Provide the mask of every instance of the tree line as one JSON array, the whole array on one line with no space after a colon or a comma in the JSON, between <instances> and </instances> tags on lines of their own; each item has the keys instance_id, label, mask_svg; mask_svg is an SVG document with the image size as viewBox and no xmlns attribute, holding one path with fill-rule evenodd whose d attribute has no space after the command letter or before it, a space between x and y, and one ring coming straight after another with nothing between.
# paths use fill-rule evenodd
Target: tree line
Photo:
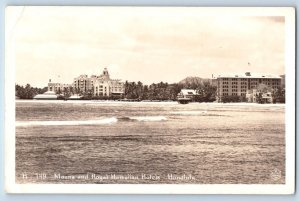
<instances>
[{"instance_id":1,"label":"tree line","mask_svg":"<svg viewBox=\"0 0 300 201\"><path fill-rule=\"evenodd\" d=\"M195 97L195 101L200 102L211 102L215 101L216 91L216 87L212 85L209 81L192 85L185 83L177 83L169 84L164 82L154 83L150 85L144 85L140 81L136 83L135 82L131 82L125 81L125 89L124 98L130 99L147 100L156 100L165 101L170 100L174 101L178 99L177 98L178 93L183 89L194 89L199 93Z\"/></svg>"},{"instance_id":2,"label":"tree line","mask_svg":"<svg viewBox=\"0 0 300 201\"><path fill-rule=\"evenodd\" d=\"M165 82L153 83L150 85L144 85L141 81L136 82L132 82L126 81L124 84L125 93L121 96L114 95L110 96L95 96L93 90L93 89L82 92L78 89L71 87L66 89L62 91L60 89L56 92L59 99L63 99L68 98L75 93L82 95L83 99L89 100L94 99L112 100L123 99L128 99L140 101L144 100L155 101L155 100L162 101L173 101L177 100L177 96L181 89L193 89L197 91L198 95L195 96L194 101L199 102L212 102L216 100L217 86L212 85L210 81L206 81L199 83L177 83L169 84ZM280 87L276 90L274 90L269 87L264 85L260 85L257 89L257 103L263 103L262 95L267 92L271 92L273 100L273 103L285 103L285 89ZM21 99L33 99L34 95L41 94L47 91L47 87L42 88L32 87L29 83L23 86L16 84L15 87L16 92L16 96ZM246 97L238 96L223 96L221 102L227 103L228 102L246 102Z\"/></svg>"},{"instance_id":3,"label":"tree line","mask_svg":"<svg viewBox=\"0 0 300 201\"><path fill-rule=\"evenodd\" d=\"M24 86L23 86L16 84L15 87L15 93L18 98L23 99L33 99L34 96L38 94L41 94L47 91L47 87L41 88L33 87L29 84L27 84Z\"/></svg>"},{"instance_id":4,"label":"tree line","mask_svg":"<svg viewBox=\"0 0 300 201\"><path fill-rule=\"evenodd\" d=\"M113 96L107 97L99 95L95 97L93 89L88 90L83 92L78 89L71 87L64 90L58 89L57 93L59 98L67 98L74 94L78 94L84 97L82 98L84 99L131 99L140 101L143 100L148 100L171 101L175 101L179 92L183 89L192 89L197 90L199 94L195 97L195 101L202 102L210 102L215 101L216 87L212 86L210 82L205 82L192 85L183 83L177 83L169 84L165 82L153 83L149 85L144 85L141 81L136 82L132 82L126 81L124 84L124 93L121 97L119 96ZM37 88L31 87L29 83L24 87L16 84L16 96L22 99L33 99L34 95L41 94L47 91L47 87L41 88Z\"/></svg>"}]
</instances>

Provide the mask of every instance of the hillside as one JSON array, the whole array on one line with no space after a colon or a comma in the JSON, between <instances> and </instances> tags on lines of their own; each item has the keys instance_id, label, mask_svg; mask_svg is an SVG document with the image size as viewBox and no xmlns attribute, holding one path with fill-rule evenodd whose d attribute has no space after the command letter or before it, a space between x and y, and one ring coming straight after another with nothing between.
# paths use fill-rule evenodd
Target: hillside
<instances>
[{"instance_id":1,"label":"hillside","mask_svg":"<svg viewBox=\"0 0 300 201\"><path fill-rule=\"evenodd\" d=\"M188 76L190 77L187 77L179 82L179 84L186 86L195 86L203 84L203 82L206 82L212 80L208 78L203 78L192 76Z\"/></svg>"}]
</instances>

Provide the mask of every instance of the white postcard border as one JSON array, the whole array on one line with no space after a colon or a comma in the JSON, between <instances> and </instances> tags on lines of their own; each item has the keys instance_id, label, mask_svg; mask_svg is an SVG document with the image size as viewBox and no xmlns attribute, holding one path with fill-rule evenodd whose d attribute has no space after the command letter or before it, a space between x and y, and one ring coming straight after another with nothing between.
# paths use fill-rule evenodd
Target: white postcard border
<instances>
[{"instance_id":1,"label":"white postcard border","mask_svg":"<svg viewBox=\"0 0 300 201\"><path fill-rule=\"evenodd\" d=\"M215 7L217 8L181 7L184 9L199 9L200 15L213 15L217 14L245 16L285 16L285 58L286 80L286 176L286 184L225 184L15 184L15 87L15 77L14 38L13 32L16 16L8 16L12 10L22 9L22 7L6 7L5 34L5 188L7 193L61 193L84 194L293 194L295 186L295 90L295 9L290 7L283 8L267 7L248 8L244 7L227 8ZM157 7L154 9L165 9L168 7Z\"/></svg>"}]
</instances>

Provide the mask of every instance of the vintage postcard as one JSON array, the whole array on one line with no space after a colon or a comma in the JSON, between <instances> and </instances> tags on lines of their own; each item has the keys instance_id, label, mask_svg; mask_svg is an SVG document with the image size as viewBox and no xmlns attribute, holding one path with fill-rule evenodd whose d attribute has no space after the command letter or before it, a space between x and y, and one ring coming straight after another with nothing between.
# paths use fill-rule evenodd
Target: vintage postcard
<instances>
[{"instance_id":1,"label":"vintage postcard","mask_svg":"<svg viewBox=\"0 0 300 201\"><path fill-rule=\"evenodd\" d=\"M279 8L246 8L156 7L131 7L7 6L5 17L5 184L7 193L85 193L142 194L294 194L295 170L295 9L286 7Z\"/></svg>"}]
</instances>

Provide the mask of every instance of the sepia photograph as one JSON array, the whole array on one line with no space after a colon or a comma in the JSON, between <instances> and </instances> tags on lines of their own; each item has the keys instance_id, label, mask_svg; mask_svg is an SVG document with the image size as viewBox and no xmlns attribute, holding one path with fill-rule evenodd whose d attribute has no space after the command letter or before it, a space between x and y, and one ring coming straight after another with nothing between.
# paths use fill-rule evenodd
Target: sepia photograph
<instances>
[{"instance_id":1,"label":"sepia photograph","mask_svg":"<svg viewBox=\"0 0 300 201\"><path fill-rule=\"evenodd\" d=\"M229 193L290 194L294 192L295 120L295 14L294 8L212 8L190 7L119 7L23 6L10 6L6 8L5 41L5 79L6 171L5 176L7 192L14 193L205 193Z\"/></svg>"}]
</instances>

